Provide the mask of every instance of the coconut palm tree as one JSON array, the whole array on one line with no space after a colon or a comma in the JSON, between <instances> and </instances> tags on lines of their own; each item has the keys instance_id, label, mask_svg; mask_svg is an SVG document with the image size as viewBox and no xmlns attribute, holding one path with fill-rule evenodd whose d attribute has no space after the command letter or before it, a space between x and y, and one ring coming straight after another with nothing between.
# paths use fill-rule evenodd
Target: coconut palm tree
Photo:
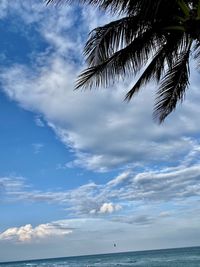
<instances>
[{"instance_id":1,"label":"coconut palm tree","mask_svg":"<svg viewBox=\"0 0 200 267\"><path fill-rule=\"evenodd\" d=\"M140 76L124 98L128 101L140 90L142 86L152 80L157 81L158 85L157 94L153 116L160 124L175 109L178 102L183 100L189 84L189 61L192 54L197 61L200 56L200 0L188 1L190 0L83 0L78 1L87 4L94 5L104 10L120 16L120 18L105 25L94 29L89 35L84 51L88 68L83 71L77 79L76 88L89 88L101 86L108 86L119 80L128 76L133 78L136 74ZM55 3L62 2L62 0L47 0L47 3Z\"/></svg>"}]
</instances>

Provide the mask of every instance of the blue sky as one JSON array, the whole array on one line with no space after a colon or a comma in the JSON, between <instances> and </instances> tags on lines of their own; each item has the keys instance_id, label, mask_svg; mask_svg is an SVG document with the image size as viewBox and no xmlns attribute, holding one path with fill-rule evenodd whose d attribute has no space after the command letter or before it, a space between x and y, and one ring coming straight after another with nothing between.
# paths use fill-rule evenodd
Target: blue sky
<instances>
[{"instance_id":1,"label":"blue sky","mask_svg":"<svg viewBox=\"0 0 200 267\"><path fill-rule=\"evenodd\" d=\"M82 51L88 32L97 26L110 21L109 14L102 14L90 7L86 8L66 5L46 7L42 1L10 1L0 2L0 30L2 38L0 45L0 126L0 203L0 261L53 257L134 250L199 245L200 235L199 223L200 177L200 145L199 106L200 94L198 89L199 77L192 61L191 82L185 102L160 126L152 122L153 99L155 95L155 84L150 84L128 104L122 101L127 90L135 79L119 83L110 88L88 91L73 91L75 79L84 67Z\"/></svg>"}]
</instances>

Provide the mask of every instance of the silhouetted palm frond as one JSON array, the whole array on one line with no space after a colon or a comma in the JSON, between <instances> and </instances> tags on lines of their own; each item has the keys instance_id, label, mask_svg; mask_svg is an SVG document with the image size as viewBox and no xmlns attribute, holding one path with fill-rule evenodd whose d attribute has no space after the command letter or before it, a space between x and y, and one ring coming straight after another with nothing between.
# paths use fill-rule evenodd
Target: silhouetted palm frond
<instances>
[{"instance_id":1,"label":"silhouetted palm frond","mask_svg":"<svg viewBox=\"0 0 200 267\"><path fill-rule=\"evenodd\" d=\"M125 100L126 100L130 101L134 94L138 92L143 85L147 83L151 80L156 80L158 84L159 83L162 76L165 72L167 65L169 69L173 67L173 62L177 60L178 51L180 48L180 44L184 42L183 39L183 34L175 35L171 34L167 36L161 47L154 56L147 67L143 72L142 74L133 87L126 95Z\"/></svg>"},{"instance_id":2,"label":"silhouetted palm frond","mask_svg":"<svg viewBox=\"0 0 200 267\"><path fill-rule=\"evenodd\" d=\"M173 6L175 6L174 4L174 0L45 0L46 4L54 3L52 4L69 3L71 4L76 3L85 4L89 5L93 5L101 9L107 10L117 14L123 14L134 15L140 12L142 16L151 19L156 15L161 15L161 9L163 12L163 7L167 8L166 7L166 6L172 10ZM164 13L162 14L166 14L166 12Z\"/></svg>"},{"instance_id":3,"label":"silhouetted palm frond","mask_svg":"<svg viewBox=\"0 0 200 267\"><path fill-rule=\"evenodd\" d=\"M101 86L109 86L120 79L124 79L127 76L132 77L139 73L140 77L126 95L125 99L129 101L142 86L154 79L160 85L154 111L154 118L161 123L176 107L177 103L183 100L185 91L189 84L189 61L192 49L195 59L199 61L200 55L200 0L76 0L46 0L46 4L55 3L79 3L93 5L104 10L120 15L122 18L95 29L90 34L87 42L85 46L84 53L88 67L79 75L75 88L89 88Z\"/></svg>"},{"instance_id":4,"label":"silhouetted palm frond","mask_svg":"<svg viewBox=\"0 0 200 267\"><path fill-rule=\"evenodd\" d=\"M81 87L90 88L100 86L104 86L106 87L113 83L116 79L123 78L129 74L134 75L145 65L149 58L152 52L156 49L158 44L157 40L156 35L153 29L149 29L142 34L138 35L131 43L124 48L116 52L110 57L105 60L101 63L97 65L90 67L83 72L78 78L76 86L76 90Z\"/></svg>"},{"instance_id":5,"label":"silhouetted palm frond","mask_svg":"<svg viewBox=\"0 0 200 267\"><path fill-rule=\"evenodd\" d=\"M109 58L114 52L119 50L130 44L133 40L138 34L140 28L139 25L140 19L136 16L134 17L125 17L118 20L97 28L93 30L90 34L89 38L85 46L84 53L87 58L85 59L89 65L96 65ZM141 27L142 28L142 24Z\"/></svg>"},{"instance_id":6,"label":"silhouetted palm frond","mask_svg":"<svg viewBox=\"0 0 200 267\"><path fill-rule=\"evenodd\" d=\"M154 116L155 119L162 123L167 116L175 109L178 101L182 101L184 97L186 88L188 87L189 83L189 64L190 46L189 46L186 51L182 52L179 56L178 60L177 61L172 68L169 69L164 77L162 82L158 91L158 95L157 100L155 105Z\"/></svg>"}]
</instances>

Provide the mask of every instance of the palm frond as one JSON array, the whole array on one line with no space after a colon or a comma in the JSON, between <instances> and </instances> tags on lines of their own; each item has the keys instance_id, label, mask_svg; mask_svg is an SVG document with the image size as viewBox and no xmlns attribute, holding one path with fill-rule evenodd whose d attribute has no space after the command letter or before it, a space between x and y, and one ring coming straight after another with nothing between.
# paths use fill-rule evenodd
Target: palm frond
<instances>
[{"instance_id":1,"label":"palm frond","mask_svg":"<svg viewBox=\"0 0 200 267\"><path fill-rule=\"evenodd\" d=\"M194 54L194 59L197 59L197 61L200 57L200 43L198 40L195 44L193 49L195 53Z\"/></svg>"},{"instance_id":2,"label":"palm frond","mask_svg":"<svg viewBox=\"0 0 200 267\"><path fill-rule=\"evenodd\" d=\"M179 55L183 53L188 46L188 42L189 40L187 36L183 33L178 31L176 32L173 31L169 34L165 35L166 44L165 47L165 52L166 56L165 58L168 68L172 68L175 63L179 60Z\"/></svg>"},{"instance_id":3,"label":"palm frond","mask_svg":"<svg viewBox=\"0 0 200 267\"><path fill-rule=\"evenodd\" d=\"M157 100L155 105L154 114L153 112L154 119L159 121L159 123L162 123L167 116L175 109L178 101L182 101L184 97L185 91L189 84L189 63L190 49L189 47L186 51L179 55L179 57L177 61L172 68L169 69L164 77L157 94L158 94Z\"/></svg>"},{"instance_id":4,"label":"palm frond","mask_svg":"<svg viewBox=\"0 0 200 267\"><path fill-rule=\"evenodd\" d=\"M85 88L87 87L91 88L95 86L96 87L100 85L105 86L109 86L116 79L122 78L130 73L132 75L137 73L146 63L151 54L157 47L157 40L155 37L155 33L153 29L149 29L144 33L133 40L133 42L124 48L116 52L109 58L100 64L90 67L84 71L79 76L76 85L76 89L83 87Z\"/></svg>"},{"instance_id":5,"label":"palm frond","mask_svg":"<svg viewBox=\"0 0 200 267\"><path fill-rule=\"evenodd\" d=\"M130 44L137 35L140 30L139 24L139 18L136 16L132 17L125 17L95 29L91 32L88 40L86 43L84 50L84 55L86 56L86 60L89 66L93 66L99 64L113 55L117 51L121 49Z\"/></svg>"},{"instance_id":6,"label":"palm frond","mask_svg":"<svg viewBox=\"0 0 200 267\"><path fill-rule=\"evenodd\" d=\"M132 76L145 69L133 87L127 94L125 99L130 100L135 93L145 84L153 79L161 83L158 91L153 115L155 119L161 123L176 107L178 101L182 101L186 90L189 84L189 60L191 44L190 39L195 41L196 44L193 49L195 59L200 59L200 49L198 21L200 17L200 0L99 0L44 0L47 4L72 3L79 3L88 5L92 5L96 7L124 17L95 29L90 34L84 50L85 55L88 68L81 73L78 78L76 84L75 89L82 88L89 88L101 86L108 86L128 75ZM192 22L196 23L194 28Z\"/></svg>"},{"instance_id":7,"label":"palm frond","mask_svg":"<svg viewBox=\"0 0 200 267\"><path fill-rule=\"evenodd\" d=\"M135 8L138 4L139 0L76 0L76 4L77 3L81 3L84 4L93 5L98 7L102 9L110 9L111 11L119 13L119 11L125 11L126 8L129 4L131 2ZM46 0L44 1L48 4L53 3L53 4L66 3L70 3L70 4L75 2L74 0Z\"/></svg>"},{"instance_id":8,"label":"palm frond","mask_svg":"<svg viewBox=\"0 0 200 267\"><path fill-rule=\"evenodd\" d=\"M180 48L184 42L184 38L185 39L183 34L169 34L171 35L167 35L165 39L163 40L163 44L160 49L156 52L151 61L140 77L132 88L126 95L125 99L126 101L130 101L134 94L137 93L140 88L151 80L156 80L158 84L160 80L166 69L166 67L171 68L173 65L177 60L177 56L179 53Z\"/></svg>"},{"instance_id":9,"label":"palm frond","mask_svg":"<svg viewBox=\"0 0 200 267\"><path fill-rule=\"evenodd\" d=\"M130 101L134 94L137 93L140 88L151 80L156 78L158 82L160 79L161 75L164 70L165 64L165 60L164 48L161 48L156 54L150 63L144 71L140 77L132 88L126 95L125 99L126 101Z\"/></svg>"},{"instance_id":10,"label":"palm frond","mask_svg":"<svg viewBox=\"0 0 200 267\"><path fill-rule=\"evenodd\" d=\"M176 4L176 1L172 0L43 0L48 4L52 3L54 4L67 3L71 4L72 3L80 3L86 5L93 5L101 9L103 9L109 11L116 14L120 14L135 15L139 13L142 15L142 19L147 19L148 21L152 21L152 19L156 16L160 16L162 12L163 14L161 15L169 16L169 11L171 11Z\"/></svg>"}]
</instances>

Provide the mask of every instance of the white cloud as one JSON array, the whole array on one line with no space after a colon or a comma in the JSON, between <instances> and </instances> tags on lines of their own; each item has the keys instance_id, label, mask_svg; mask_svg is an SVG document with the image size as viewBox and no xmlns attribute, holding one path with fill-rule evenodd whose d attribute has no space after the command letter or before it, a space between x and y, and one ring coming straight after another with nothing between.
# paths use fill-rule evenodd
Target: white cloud
<instances>
[{"instance_id":1,"label":"white cloud","mask_svg":"<svg viewBox=\"0 0 200 267\"><path fill-rule=\"evenodd\" d=\"M115 178L113 179L109 182L108 183L109 186L116 186L121 183L124 183L128 178L129 180L129 178L131 174L131 172L127 171L124 172L120 174Z\"/></svg>"},{"instance_id":2,"label":"white cloud","mask_svg":"<svg viewBox=\"0 0 200 267\"><path fill-rule=\"evenodd\" d=\"M44 191L27 188L23 181L15 179L5 178L0 179L0 186L5 198L11 198L15 200L54 203L60 204L75 216L104 216L114 213L121 214L126 211L137 211L137 207L140 203L140 209L147 202L153 206L172 201L178 203L189 198L198 198L200 190L198 181L200 174L200 167L198 159L200 152L199 140L195 137L200 131L198 113L200 96L198 88L198 78L195 71L192 75L191 88L181 109L180 108L166 120L165 124L159 126L154 123L151 118L153 103L153 85L148 86L129 104L122 101L129 83L119 83L111 88L89 91L73 91L75 78L82 68L81 48L87 31L99 23L103 24L103 19L94 13L91 14L97 18L95 22L85 15L84 11L78 18L74 16L73 8L67 6L59 9L43 8L33 4L31 8L26 4L14 4L12 10L28 24L34 24L43 39L48 43L48 47L43 53L36 54L34 68L23 65L14 65L10 68L1 71L1 78L4 92L13 100L18 102L25 109L35 112L41 118L35 122L41 126L41 119L45 120L63 143L74 154L75 160L66 163L66 167L73 167L77 165L94 171L106 171L113 168L122 168L121 173L105 184L88 183L73 190L53 191ZM131 222L152 221L152 215L136 214L127 220ZM71 34L75 24L80 26ZM124 207L121 211L119 207Z\"/></svg>"},{"instance_id":3,"label":"white cloud","mask_svg":"<svg viewBox=\"0 0 200 267\"><path fill-rule=\"evenodd\" d=\"M200 95L198 87L199 79L195 71L192 75L192 83L183 106L168 118L164 125L158 126L152 120L153 94L154 84L149 85L132 101L128 104L122 101L126 91L131 87L129 83L119 83L111 88L88 91L73 91L75 78L83 67L82 46L88 30L109 20L108 16L99 16L93 9L89 9L89 15L84 11L78 16L74 14L73 8L66 5L61 8L45 7L35 1L11 1L1 1L0 17L5 17L8 11L21 18L28 25L33 25L48 46L42 53L32 55L33 63L26 65L14 65L7 69L2 69L0 74L4 92L22 107L38 114L35 121L38 126L44 126L43 121L52 129L63 143L74 155L74 161L65 163L67 167L79 166L96 171L106 171L113 168L121 168L119 175L106 183L99 184L91 182L71 190L53 190L45 191L28 186L25 179L20 177L6 177L0 178L0 192L2 201L8 201L38 202L62 205L68 215L76 216L80 218L91 217L91 219L76 220L84 241L85 233L92 238L85 245L90 246L91 240L98 241L96 252L100 252L98 235L113 239L119 234L120 241L127 250L138 249L151 248L153 242L160 247L175 244L180 245L186 244L187 236L191 233L190 238L199 243L198 231L199 223L199 210L197 206L200 194L199 178L200 174L200 165L199 161L200 145L197 136L200 130L199 119L199 105ZM10 228L0 233L0 240L12 240L23 243L39 240L51 237L61 237L74 231L66 223L56 222L57 223L42 224L35 227L29 224L19 227ZM74 251L77 251L77 242L82 237L78 232L74 244ZM134 236L134 248L131 244L130 231ZM108 218L116 223L93 218ZM129 224L125 228L120 223ZM82 248L83 253L89 252ZM191 206L196 208L191 212ZM76 225L74 220L72 226ZM105 248L105 243L101 246Z\"/></svg>"},{"instance_id":4,"label":"white cloud","mask_svg":"<svg viewBox=\"0 0 200 267\"><path fill-rule=\"evenodd\" d=\"M13 176L9 177L0 177L0 192L5 193L3 192L10 194L22 191L22 190L27 189L27 186L25 184L25 179L22 177L16 177Z\"/></svg>"},{"instance_id":5,"label":"white cloud","mask_svg":"<svg viewBox=\"0 0 200 267\"><path fill-rule=\"evenodd\" d=\"M35 122L38 127L44 127L45 125L45 124L41 117L37 116L35 118Z\"/></svg>"},{"instance_id":6,"label":"white cloud","mask_svg":"<svg viewBox=\"0 0 200 267\"><path fill-rule=\"evenodd\" d=\"M163 209L157 211L157 215L161 212L170 212L165 206L167 202L171 206L171 202L178 205L185 202L189 199L199 199L200 195L200 187L199 183L200 171L200 162L194 160L199 158L199 153L190 153L190 162L186 161L174 167L160 168L149 168L144 171L137 172L125 171L114 177L106 183L99 184L92 182L82 185L70 190L65 189L61 190L51 190L47 191L37 190L26 184L26 180L19 178L0 178L0 186L2 194L2 199L11 201L33 202L55 204L61 205L70 215L81 217L86 216L98 217L99 216L107 216L115 212L116 214L121 215L124 213L137 213L149 205L151 206L150 210L157 206L163 207Z\"/></svg>"},{"instance_id":7,"label":"white cloud","mask_svg":"<svg viewBox=\"0 0 200 267\"><path fill-rule=\"evenodd\" d=\"M110 168L121 167L130 164L134 166L155 163L159 161L163 163L167 161L171 164L183 157L192 149L192 144L189 138L181 137L180 139L180 134L184 135L188 134L187 124L180 125L178 116L174 120L173 125L167 124L162 126L158 126L152 122L151 115L151 104L147 99L151 95L148 93L128 104L122 103L123 93L119 87L118 91L110 90L105 90L89 92L74 92L72 82L75 78L75 66L69 66L64 61L59 58L54 58L49 60L49 65L42 68L39 75L34 77L28 70L20 67L15 67L5 72L1 76L4 82L4 89L11 99L18 101L22 107L43 114L44 117L63 143L74 151L75 159L71 166L78 165L93 170L105 171ZM196 132L198 129L198 124L196 124Z\"/></svg>"},{"instance_id":8,"label":"white cloud","mask_svg":"<svg viewBox=\"0 0 200 267\"><path fill-rule=\"evenodd\" d=\"M112 88L89 92L73 91L74 81L82 67L82 59L81 55L84 38L88 29L94 26L83 11L82 15L75 15L73 8L66 5L59 8L39 6L32 3L31 7L21 3L17 14L22 17L25 23L34 23L42 37L53 51L47 49L46 53L35 55L35 69L20 65L14 66L1 72L1 78L4 91L11 99L16 101L24 108L39 114L43 117L65 145L73 151L75 157L74 161L65 165L72 167L76 165L92 170L105 171L114 168L129 166L142 166L159 162L173 164L181 159L190 152L193 147L190 137L200 132L197 113L200 95L197 86L197 79L194 72L192 79L191 88L187 98L182 107L166 121L164 125L158 126L153 122L151 117L153 102L153 84L147 87L133 101L128 104L122 101L129 84L117 84ZM96 19L95 25L103 23L104 16L99 16L93 11L93 15ZM75 24L80 25L71 35L71 30ZM15 4L12 10L16 10Z\"/></svg>"},{"instance_id":9,"label":"white cloud","mask_svg":"<svg viewBox=\"0 0 200 267\"><path fill-rule=\"evenodd\" d=\"M25 225L25 226L9 228L0 234L0 240L7 240L21 242L27 242L36 241L49 237L60 236L64 236L69 234L72 233L72 229L65 227L67 226L64 227L58 223L49 223L45 224L41 224L35 227L34 227L30 224Z\"/></svg>"},{"instance_id":10,"label":"white cloud","mask_svg":"<svg viewBox=\"0 0 200 267\"><path fill-rule=\"evenodd\" d=\"M91 215L104 214L111 214L115 212L120 211L122 208L122 206L118 204L114 204L111 202L109 203L104 203L98 208L100 209L94 209L90 210L89 214Z\"/></svg>"},{"instance_id":11,"label":"white cloud","mask_svg":"<svg viewBox=\"0 0 200 267\"><path fill-rule=\"evenodd\" d=\"M119 251L130 251L157 248L162 248L184 246L198 246L200 237L199 228L199 213L187 213L187 210L185 214L181 216L162 220L154 220L150 224L151 216L136 218L137 223L126 223L119 221L109 221L102 218L94 219L93 218L89 219L88 218L64 220L57 222L70 227L70 229L75 229L72 233L64 237L58 236L53 236L53 238L38 239L39 242L30 241L27 245L27 242L14 242L2 240L0 243L1 247L0 252L0 256L1 260L20 260L38 258L45 258L77 255L77 251L83 255L89 254L108 253ZM117 243L117 248L114 248L113 243ZM144 218L145 222L141 222Z\"/></svg>"},{"instance_id":12,"label":"white cloud","mask_svg":"<svg viewBox=\"0 0 200 267\"><path fill-rule=\"evenodd\" d=\"M2 0L0 3L0 17L1 19L5 17L7 13L8 5L8 1L6 0Z\"/></svg>"},{"instance_id":13,"label":"white cloud","mask_svg":"<svg viewBox=\"0 0 200 267\"><path fill-rule=\"evenodd\" d=\"M114 205L114 204L110 202L111 203L103 203L103 204L100 208L99 213L105 214L108 213L112 213L116 211L119 211L122 207L119 205Z\"/></svg>"}]
</instances>

